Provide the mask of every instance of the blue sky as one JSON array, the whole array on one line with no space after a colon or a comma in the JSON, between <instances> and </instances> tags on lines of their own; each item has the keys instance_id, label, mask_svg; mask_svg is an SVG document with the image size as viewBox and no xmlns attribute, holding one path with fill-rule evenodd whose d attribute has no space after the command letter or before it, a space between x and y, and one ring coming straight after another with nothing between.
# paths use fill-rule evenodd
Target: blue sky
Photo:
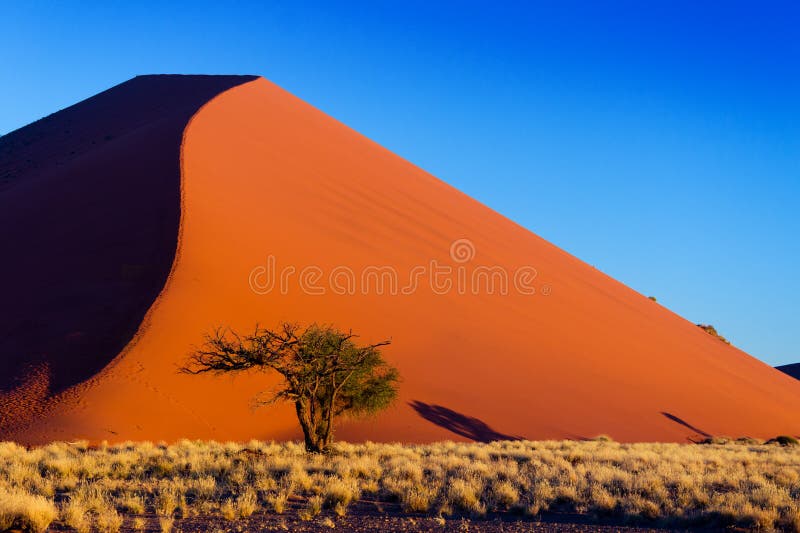
<instances>
[{"instance_id":1,"label":"blue sky","mask_svg":"<svg viewBox=\"0 0 800 533\"><path fill-rule=\"evenodd\" d=\"M800 284L797 266L800 250L800 2L675 1L431 2L405 0L396 2L0 2L0 134L8 132L140 73L258 73L533 231L693 321L711 323L738 346L772 365L800 361Z\"/></svg>"}]
</instances>

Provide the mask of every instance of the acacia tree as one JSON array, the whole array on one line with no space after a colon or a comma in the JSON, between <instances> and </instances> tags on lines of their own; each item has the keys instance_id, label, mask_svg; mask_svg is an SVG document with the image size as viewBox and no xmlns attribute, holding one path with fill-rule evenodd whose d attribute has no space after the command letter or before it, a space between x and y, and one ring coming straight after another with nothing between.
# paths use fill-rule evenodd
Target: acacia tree
<instances>
[{"instance_id":1,"label":"acacia tree","mask_svg":"<svg viewBox=\"0 0 800 533\"><path fill-rule=\"evenodd\" d=\"M391 341L361 346L353 342L356 335L332 327L313 324L306 328L294 323L282 323L276 331L257 327L252 335L242 336L226 328L218 328L205 337L205 343L191 355L187 364L180 371L190 374L237 372L253 369L274 370L282 376L281 386L258 404L269 404L279 401L292 401L304 435L306 451L316 453L327 452L332 441L334 419L341 415L363 416L375 413L389 406L397 397L398 371L384 360L379 349Z\"/></svg>"}]
</instances>

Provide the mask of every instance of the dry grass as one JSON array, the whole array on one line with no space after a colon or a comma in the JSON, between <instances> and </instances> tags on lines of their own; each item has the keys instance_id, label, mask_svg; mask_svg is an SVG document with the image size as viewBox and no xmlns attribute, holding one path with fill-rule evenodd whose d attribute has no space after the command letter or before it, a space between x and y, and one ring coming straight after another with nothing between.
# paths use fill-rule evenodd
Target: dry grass
<instances>
[{"instance_id":1,"label":"dry grass","mask_svg":"<svg viewBox=\"0 0 800 533\"><path fill-rule=\"evenodd\" d=\"M46 496L28 494L24 492L11 490L9 491L0 489L0 531L16 529L39 532L43 532L56 517L57 513L55 505Z\"/></svg>"},{"instance_id":2,"label":"dry grass","mask_svg":"<svg viewBox=\"0 0 800 533\"><path fill-rule=\"evenodd\" d=\"M97 513L95 523L97 530L102 533L115 533L119 531L123 522L123 517L112 507L106 507Z\"/></svg>"},{"instance_id":3,"label":"dry grass","mask_svg":"<svg viewBox=\"0 0 800 533\"><path fill-rule=\"evenodd\" d=\"M176 519L197 515L223 517L234 522L259 513L295 512L304 520L316 519L324 509L341 516L362 497L381 502L396 501L405 512L467 516L504 512L530 516L549 511L588 513L613 520L650 522L666 525L712 525L800 531L800 446L714 439L705 445L652 444L619 444L606 438L594 441L500 442L489 444L438 443L430 445L364 444L338 443L330 456L307 455L297 443L225 443L184 441L168 446L144 442L95 447L82 443L57 443L28 449L12 443L0 443L0 531L9 528L42 531L55 522L81 532L93 530L116 532L128 515L135 530L144 528L144 516L156 517L161 531L171 531ZM289 501L301 502L290 508Z\"/></svg>"},{"instance_id":4,"label":"dry grass","mask_svg":"<svg viewBox=\"0 0 800 533\"><path fill-rule=\"evenodd\" d=\"M161 516L158 521L160 530L163 533L167 533L171 532L173 528L174 518L170 516L170 517Z\"/></svg>"}]
</instances>

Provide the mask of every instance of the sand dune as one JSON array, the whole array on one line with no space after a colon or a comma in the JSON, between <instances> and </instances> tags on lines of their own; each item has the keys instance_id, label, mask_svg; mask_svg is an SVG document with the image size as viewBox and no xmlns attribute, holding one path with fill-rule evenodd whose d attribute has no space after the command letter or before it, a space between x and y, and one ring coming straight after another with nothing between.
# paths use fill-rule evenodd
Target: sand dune
<instances>
[{"instance_id":1,"label":"sand dune","mask_svg":"<svg viewBox=\"0 0 800 533\"><path fill-rule=\"evenodd\" d=\"M252 410L251 398L275 379L267 374L221 377L180 375L176 370L205 331L220 323L240 330L284 320L319 321L355 329L365 341L394 340L385 353L404 375L399 404L375 419L343 423L338 438L425 442L439 439L488 440L495 438L582 438L604 433L617 439L681 441L706 435L769 436L800 433L800 383L705 332L379 146L262 78L142 77L128 84L168 84L176 94L190 86L194 98L154 99L147 112L122 113L140 99L125 93L126 83L105 93L117 115L108 145L86 145L74 154L76 160L32 175L12 177L0 192L0 218L8 205L18 210L0 222L14 229L2 245L20 260L2 273L14 297L3 302L4 319L25 308L14 329L1 331L0 358L20 385L4 382L6 406L17 406L0 424L0 437L32 442L57 439L295 438L300 434L290 406ZM39 146L19 147L25 128L0 141L0 177L19 168L24 160L61 160L48 155L56 137L67 150L78 140L72 131L105 131L88 111L69 119L68 110L52 115L38 132ZM62 285L45 283L55 255L83 277L64 274ZM152 167L129 173L130 187L103 187L108 179L152 158ZM26 377L29 368L49 370L50 388ZM72 349L73 333L86 331L75 339L94 338ZM103 209L82 208L86 196ZM119 268L133 279L116 283ZM295 268L281 288L286 266ZM387 284L381 292L374 282L380 276ZM275 287L268 286L274 264ZM504 272L509 285L500 293ZM183 137L179 158L176 138Z\"/></svg>"}]
</instances>

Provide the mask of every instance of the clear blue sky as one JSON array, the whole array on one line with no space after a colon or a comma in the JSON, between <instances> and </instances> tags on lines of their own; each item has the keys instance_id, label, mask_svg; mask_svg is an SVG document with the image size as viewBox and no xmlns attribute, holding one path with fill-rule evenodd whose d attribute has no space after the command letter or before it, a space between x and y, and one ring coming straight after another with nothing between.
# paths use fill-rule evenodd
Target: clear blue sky
<instances>
[{"instance_id":1,"label":"clear blue sky","mask_svg":"<svg viewBox=\"0 0 800 533\"><path fill-rule=\"evenodd\" d=\"M800 361L800 63L800 2L738 1L433 2L404 0L352 2L0 2L0 133L8 132L140 73L238 73L263 75L376 141L577 256L695 322L710 322L737 345L772 365Z\"/></svg>"}]
</instances>

